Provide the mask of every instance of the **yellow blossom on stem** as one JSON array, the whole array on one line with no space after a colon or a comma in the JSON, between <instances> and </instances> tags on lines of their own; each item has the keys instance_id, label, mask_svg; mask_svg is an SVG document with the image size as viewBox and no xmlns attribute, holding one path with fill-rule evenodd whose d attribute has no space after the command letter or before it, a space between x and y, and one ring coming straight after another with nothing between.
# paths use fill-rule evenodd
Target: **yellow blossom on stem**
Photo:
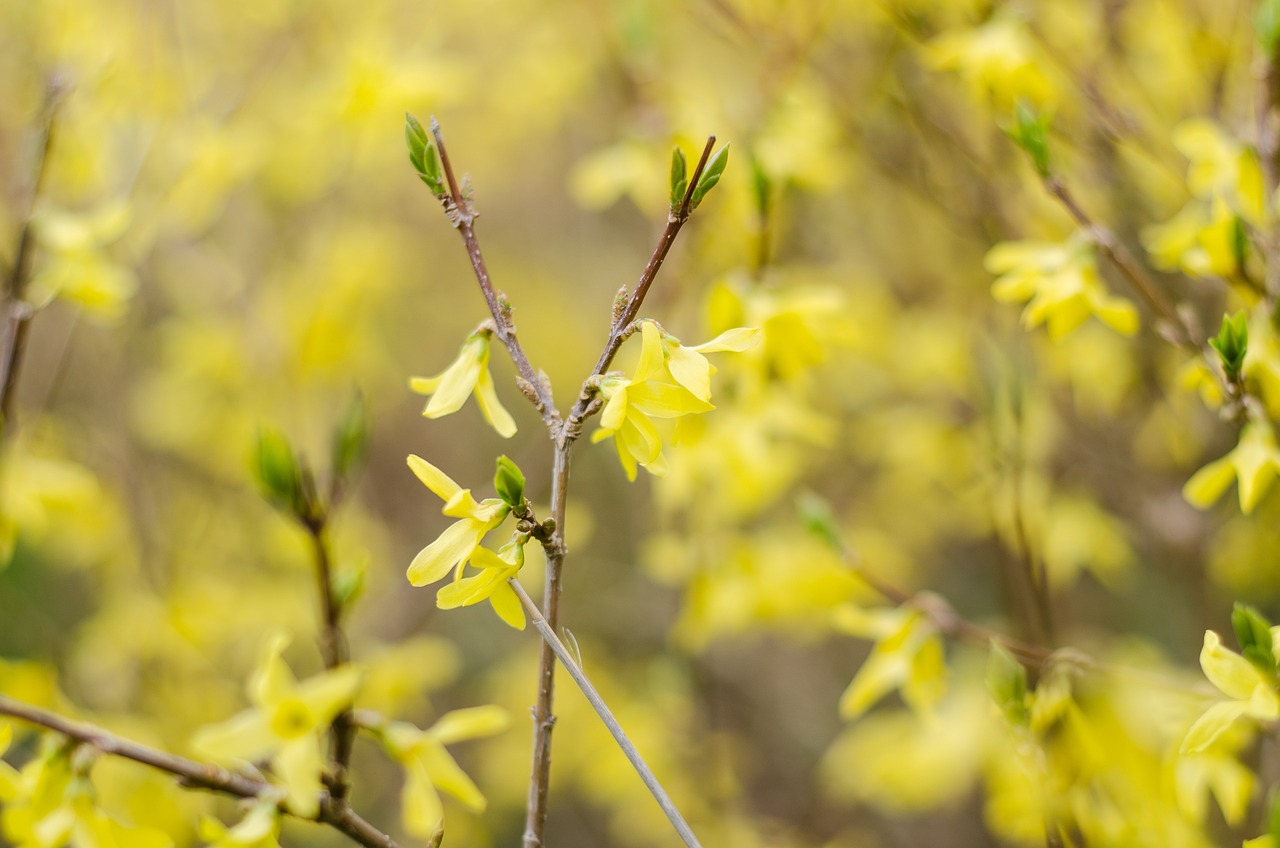
<instances>
[{"instance_id":1,"label":"yellow blossom on stem","mask_svg":"<svg viewBox=\"0 0 1280 848\"><path fill-rule=\"evenodd\" d=\"M405 768L406 779L402 794L402 814L406 831L416 837L427 838L434 832L442 819L443 808L437 789L455 796L474 812L482 812L487 804L484 796L445 748L448 744L492 735L504 731L511 722L506 711L494 705L450 711L425 731L405 722L391 722L381 729L380 737L388 753Z\"/></svg>"},{"instance_id":2,"label":"yellow blossom on stem","mask_svg":"<svg viewBox=\"0 0 1280 848\"><path fill-rule=\"evenodd\" d=\"M415 474L428 488L445 502L442 512L447 516L460 519L416 555L408 569L407 576L413 586L423 586L440 580L451 570L458 569L460 575L462 566L474 553L487 533L501 524L510 512L510 506L500 499L494 498L476 502L469 490L461 487L438 468L416 455L409 455L408 464Z\"/></svg>"},{"instance_id":3,"label":"yellow blossom on stem","mask_svg":"<svg viewBox=\"0 0 1280 848\"><path fill-rule=\"evenodd\" d=\"M666 334L662 335L667 367L673 379L700 400L710 402L710 377L716 371L703 354L717 352L742 352L753 347L759 342L760 332L756 327L740 327L725 331L709 341L695 346L684 346L674 337Z\"/></svg>"},{"instance_id":4,"label":"yellow blossom on stem","mask_svg":"<svg viewBox=\"0 0 1280 848\"><path fill-rule=\"evenodd\" d=\"M456 412L473 392L483 417L503 439L511 437L517 430L514 420L498 400L489 367L491 330L481 329L467 337L456 359L445 371L434 377L413 377L410 381L411 390L416 393L431 396L423 412L424 417L433 419Z\"/></svg>"},{"instance_id":5,"label":"yellow blossom on stem","mask_svg":"<svg viewBox=\"0 0 1280 848\"><path fill-rule=\"evenodd\" d=\"M1280 696L1276 690L1276 681L1267 677L1260 669L1244 657L1223 647L1218 633L1206 630L1200 661L1203 671L1211 683L1230 699L1213 705L1192 725L1181 745L1181 753L1197 753L1205 750L1238 719L1245 717L1258 721L1273 721L1280 718Z\"/></svg>"},{"instance_id":6,"label":"yellow blossom on stem","mask_svg":"<svg viewBox=\"0 0 1280 848\"><path fill-rule=\"evenodd\" d=\"M1233 479L1237 480L1241 511L1247 516L1266 493L1280 469L1280 454L1271 425L1261 421L1251 421L1242 429L1237 446L1225 456L1208 464L1195 473L1183 487L1183 495L1188 502L1200 509L1207 509L1226 491Z\"/></svg>"},{"instance_id":7,"label":"yellow blossom on stem","mask_svg":"<svg viewBox=\"0 0 1280 848\"><path fill-rule=\"evenodd\" d=\"M935 626L921 610L904 607L867 610L850 604L837 609L833 623L837 629L855 636L876 640L871 653L841 697L839 707L841 716L847 720L854 720L891 691L900 690L903 700L916 712L926 719L931 717L935 706L944 694L946 670L942 643Z\"/></svg>"},{"instance_id":8,"label":"yellow blossom on stem","mask_svg":"<svg viewBox=\"0 0 1280 848\"><path fill-rule=\"evenodd\" d=\"M1265 186L1261 168L1255 153L1225 132L1220 126L1208 119L1193 119L1182 122L1172 133L1172 142L1188 160L1187 186L1193 196L1203 199L1223 198L1233 211L1255 226L1263 224L1265 204Z\"/></svg>"},{"instance_id":9,"label":"yellow blossom on stem","mask_svg":"<svg viewBox=\"0 0 1280 848\"><path fill-rule=\"evenodd\" d=\"M1094 250L1083 234L1078 233L1062 244L1025 241L999 243L986 254L984 265L988 271L999 276L992 286L993 297L1000 302L1028 302L1022 316L1023 324L1029 329L1045 323L1051 339L1057 341L1074 331L1091 315L1123 335L1130 335L1138 329L1138 313L1129 301L1109 293L1098 275Z\"/></svg>"},{"instance_id":10,"label":"yellow blossom on stem","mask_svg":"<svg viewBox=\"0 0 1280 848\"><path fill-rule=\"evenodd\" d=\"M496 553L484 547L476 547L468 563L481 571L477 575L463 577L461 568L455 581L442 587L437 594L437 606L443 610L476 604L487 599L500 618L514 628L523 630L526 623L523 608L515 592L508 582L509 578L515 577L524 564L524 537L515 539Z\"/></svg>"},{"instance_id":11,"label":"yellow blossom on stem","mask_svg":"<svg viewBox=\"0 0 1280 848\"><path fill-rule=\"evenodd\" d=\"M192 748L200 755L219 760L243 760L251 762L270 757L272 770L284 788L289 809L303 817L314 817L318 811L322 772L321 737L338 714L350 706L360 685L363 671L353 666L344 666L299 682L280 655L290 639L282 633L269 640L262 663L249 680L248 695L255 706L222 723L201 728L193 739Z\"/></svg>"},{"instance_id":12,"label":"yellow blossom on stem","mask_svg":"<svg viewBox=\"0 0 1280 848\"><path fill-rule=\"evenodd\" d=\"M629 480L635 480L637 464L658 477L666 476L668 466L662 451L661 438L652 418L667 419L706 412L715 407L672 379L666 367L661 331L651 321L641 323L642 347L639 362L630 379L617 374L605 375L597 385L600 397L605 401L600 420L600 428L592 435L592 442L598 442L613 436L618 454Z\"/></svg>"}]
</instances>

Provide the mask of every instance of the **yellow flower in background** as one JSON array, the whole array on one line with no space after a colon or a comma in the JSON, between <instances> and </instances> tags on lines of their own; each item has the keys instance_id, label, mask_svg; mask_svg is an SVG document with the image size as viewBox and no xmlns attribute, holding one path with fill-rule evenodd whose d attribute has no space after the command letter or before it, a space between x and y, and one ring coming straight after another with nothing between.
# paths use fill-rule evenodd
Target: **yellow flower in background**
<instances>
[{"instance_id":1,"label":"yellow flower in background","mask_svg":"<svg viewBox=\"0 0 1280 848\"><path fill-rule=\"evenodd\" d=\"M228 828L216 819L209 817L202 819L199 829L200 838L209 843L207 848L279 848L278 839L281 827L280 812L274 799L268 797L253 806L236 825Z\"/></svg>"},{"instance_id":2,"label":"yellow flower in background","mask_svg":"<svg viewBox=\"0 0 1280 848\"><path fill-rule=\"evenodd\" d=\"M859 717L884 696L899 689L903 699L921 718L931 718L934 708L945 692L946 671L942 641L935 626L922 611L908 607L886 608L870 610L847 604L836 610L833 623L837 630L875 642L870 654L840 699L839 710L842 718L849 720Z\"/></svg>"},{"instance_id":3,"label":"yellow flower in background","mask_svg":"<svg viewBox=\"0 0 1280 848\"><path fill-rule=\"evenodd\" d=\"M606 375L599 383L598 392L605 402L601 414L599 429L591 436L594 443L613 437L618 454L629 480L635 480L637 464L658 477L666 476L668 466L662 451L661 437L651 418L667 419L706 412L714 408L710 403L697 397L685 387L671 380L665 362L661 332L654 323L648 321L641 323L642 347L639 362L630 379L617 374Z\"/></svg>"},{"instance_id":4,"label":"yellow flower in background","mask_svg":"<svg viewBox=\"0 0 1280 848\"><path fill-rule=\"evenodd\" d=\"M484 796L445 748L449 744L494 735L507 729L511 719L506 711L495 705L450 711L428 729L422 730L407 722L391 722L381 730L380 737L389 754L405 768L406 778L402 794L402 813L405 830L412 835L424 838L430 836L440 823L443 815L443 808L437 789L453 795L475 813L482 812L487 804Z\"/></svg>"},{"instance_id":5,"label":"yellow flower in background","mask_svg":"<svg viewBox=\"0 0 1280 848\"><path fill-rule=\"evenodd\" d=\"M1181 745L1181 753L1197 753L1205 750L1238 719L1246 717L1259 721L1274 721L1280 717L1280 696L1277 692L1275 680L1269 679L1252 663L1244 657L1223 647L1219 635L1213 631L1206 631L1200 661L1204 674L1217 689L1231 699L1213 705L1192 725Z\"/></svg>"},{"instance_id":6,"label":"yellow flower in background","mask_svg":"<svg viewBox=\"0 0 1280 848\"><path fill-rule=\"evenodd\" d=\"M1267 492L1280 469L1280 454L1271 425L1261 421L1251 421L1242 429L1237 446L1225 456L1208 464L1195 473L1183 486L1183 495L1188 502L1200 509L1206 509L1219 499L1234 479L1238 481L1239 500L1242 513L1248 515Z\"/></svg>"},{"instance_id":7,"label":"yellow flower in background","mask_svg":"<svg viewBox=\"0 0 1280 848\"><path fill-rule=\"evenodd\" d=\"M255 705L222 723L201 728L193 739L192 748L200 755L221 761L242 760L251 762L270 757L272 770L284 788L289 809L302 817L314 817L318 811L323 763L321 737L338 714L351 705L360 686L362 671L355 666L344 666L299 682L281 656L290 639L282 634L269 639L261 664L249 681L248 696Z\"/></svg>"},{"instance_id":8,"label":"yellow flower in background","mask_svg":"<svg viewBox=\"0 0 1280 848\"><path fill-rule=\"evenodd\" d=\"M468 336L457 357L445 371L434 377L413 377L410 381L411 390L416 393L431 396L423 412L425 417L434 419L458 411L470 395L474 394L479 408L484 418L501 437L508 438L517 432L515 422L499 401L489 369L491 330L483 329Z\"/></svg>"},{"instance_id":9,"label":"yellow flower in background","mask_svg":"<svg viewBox=\"0 0 1280 848\"><path fill-rule=\"evenodd\" d=\"M470 566L480 569L480 574L467 577L461 576L461 568L455 581L442 587L437 594L437 606L443 610L476 604L486 599L502 620L514 628L523 630L526 622L524 610L518 597L507 580L516 576L524 564L524 549L521 541L513 541L496 553L484 547L476 547L469 559Z\"/></svg>"},{"instance_id":10,"label":"yellow flower in background","mask_svg":"<svg viewBox=\"0 0 1280 848\"><path fill-rule=\"evenodd\" d=\"M1262 224L1265 216L1265 189L1263 176L1256 154L1227 133L1212 120L1198 118L1185 121L1175 128L1172 135L1173 144L1188 160L1187 186L1194 197L1207 200L1222 198L1230 205L1231 210L1255 226Z\"/></svg>"},{"instance_id":11,"label":"yellow flower in background","mask_svg":"<svg viewBox=\"0 0 1280 848\"><path fill-rule=\"evenodd\" d=\"M1222 197L1208 202L1193 200L1168 222L1147 227L1142 232L1142 241L1155 266L1164 270L1180 269L1191 275L1201 277L1230 277L1238 272L1241 262L1237 249L1240 234L1238 218Z\"/></svg>"},{"instance_id":12,"label":"yellow flower in background","mask_svg":"<svg viewBox=\"0 0 1280 848\"><path fill-rule=\"evenodd\" d=\"M1038 65L1038 58L1032 35L1025 20L1013 13L998 13L985 23L967 30L956 29L948 31L927 45L927 57L935 68L956 71L969 86L975 99L982 100L989 98L1000 108L1010 108L1021 98L1038 104L1051 100L1054 94L1053 88Z\"/></svg>"},{"instance_id":13,"label":"yellow flower in background","mask_svg":"<svg viewBox=\"0 0 1280 848\"><path fill-rule=\"evenodd\" d=\"M45 251L45 257L31 282L30 299L38 308L58 297L73 301L102 317L117 317L139 284L133 270L109 256L105 248L123 236L133 219L127 203L121 201L106 204L91 212L77 214L46 207L39 210L33 217L33 228L38 241Z\"/></svg>"},{"instance_id":14,"label":"yellow flower in background","mask_svg":"<svg viewBox=\"0 0 1280 848\"><path fill-rule=\"evenodd\" d=\"M447 516L460 519L416 555L408 569L407 576L413 586L422 586L438 581L455 568L461 572L461 566L477 551L484 536L502 523L510 512L510 507L500 499L492 498L476 502L468 489L463 489L439 469L417 455L409 455L407 464L415 474L428 488L445 502L442 512Z\"/></svg>"},{"instance_id":15,"label":"yellow flower in background","mask_svg":"<svg viewBox=\"0 0 1280 848\"><path fill-rule=\"evenodd\" d=\"M1081 232L1062 243L1022 241L997 243L986 255L984 265L989 272L1000 275L991 288L994 298L1001 302L1029 301L1022 315L1023 324L1030 329L1045 323L1051 339L1057 341L1077 328L1092 315L1119 333L1129 335L1137 331L1139 319L1137 311L1128 300L1110 294L1098 275L1093 247Z\"/></svg>"}]
</instances>

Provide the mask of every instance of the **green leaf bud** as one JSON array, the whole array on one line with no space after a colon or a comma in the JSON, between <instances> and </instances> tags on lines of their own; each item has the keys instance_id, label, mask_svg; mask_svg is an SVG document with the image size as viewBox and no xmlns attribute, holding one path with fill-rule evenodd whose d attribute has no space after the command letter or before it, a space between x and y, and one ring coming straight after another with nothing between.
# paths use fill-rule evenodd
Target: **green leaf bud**
<instances>
[{"instance_id":1,"label":"green leaf bud","mask_svg":"<svg viewBox=\"0 0 1280 848\"><path fill-rule=\"evenodd\" d=\"M525 477L516 464L503 454L497 458L494 482L495 488L500 498L513 509L519 508L524 502Z\"/></svg>"},{"instance_id":2,"label":"green leaf bud","mask_svg":"<svg viewBox=\"0 0 1280 848\"><path fill-rule=\"evenodd\" d=\"M729 146L725 145L711 157L698 181L691 198L690 209L696 209L706 195L718 182L727 164Z\"/></svg>"}]
</instances>

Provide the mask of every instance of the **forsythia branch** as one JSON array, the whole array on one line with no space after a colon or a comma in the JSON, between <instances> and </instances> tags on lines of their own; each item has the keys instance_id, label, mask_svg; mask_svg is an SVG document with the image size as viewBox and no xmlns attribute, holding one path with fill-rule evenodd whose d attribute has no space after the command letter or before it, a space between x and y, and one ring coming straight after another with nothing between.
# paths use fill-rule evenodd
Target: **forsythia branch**
<instances>
[{"instance_id":1,"label":"forsythia branch","mask_svg":"<svg viewBox=\"0 0 1280 848\"><path fill-rule=\"evenodd\" d=\"M186 785L244 798L257 798L272 787L266 782L210 764L200 762L166 752L120 737L94 725L69 719L58 714L0 695L0 714L58 733L68 738L93 747L105 754L131 760L177 776ZM365 848L400 848L395 841L358 815L345 802L325 795L322 799L314 821L331 826Z\"/></svg>"}]
</instances>

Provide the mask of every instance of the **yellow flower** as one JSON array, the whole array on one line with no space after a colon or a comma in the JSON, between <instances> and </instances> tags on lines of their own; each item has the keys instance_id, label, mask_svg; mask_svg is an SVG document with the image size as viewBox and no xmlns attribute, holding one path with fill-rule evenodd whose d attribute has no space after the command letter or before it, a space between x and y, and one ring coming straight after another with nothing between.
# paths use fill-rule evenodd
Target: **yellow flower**
<instances>
[{"instance_id":1,"label":"yellow flower","mask_svg":"<svg viewBox=\"0 0 1280 848\"><path fill-rule=\"evenodd\" d=\"M613 436L618 454L629 480L635 480L637 464L658 477L666 476L668 465L662 451L661 438L652 418L668 419L710 411L713 406L670 378L670 372L666 369L661 332L655 324L647 321L641 324L642 346L639 363L630 379L614 373L606 376L598 383L598 392L605 402L601 415L600 428L592 435L592 442L598 442Z\"/></svg>"},{"instance_id":2,"label":"yellow flower","mask_svg":"<svg viewBox=\"0 0 1280 848\"><path fill-rule=\"evenodd\" d=\"M1239 499L1241 511L1248 515L1266 493L1280 469L1280 452L1270 425L1260 421L1251 421L1242 429L1237 447L1225 456L1208 464L1195 473L1183 487L1183 495L1188 502L1200 509L1207 509L1220 497L1234 479L1238 480Z\"/></svg>"},{"instance_id":3,"label":"yellow flower","mask_svg":"<svg viewBox=\"0 0 1280 848\"><path fill-rule=\"evenodd\" d=\"M707 342L689 347L680 344L679 340L663 333L662 340L666 354L666 364L673 379L699 399L706 402L710 402L710 377L716 371L703 354L715 352L742 352L755 346L759 342L760 332L757 328L738 327L724 332Z\"/></svg>"},{"instance_id":4,"label":"yellow flower","mask_svg":"<svg viewBox=\"0 0 1280 848\"><path fill-rule=\"evenodd\" d=\"M1213 705L1192 725L1181 745L1181 753L1197 753L1205 750L1240 717L1247 717L1260 721L1273 721L1280 717L1280 697L1277 693L1275 681L1266 677L1257 667L1242 656L1224 648L1218 635L1212 631L1206 631L1200 661L1204 673L1212 684L1231 699Z\"/></svg>"},{"instance_id":5,"label":"yellow flower","mask_svg":"<svg viewBox=\"0 0 1280 848\"><path fill-rule=\"evenodd\" d=\"M841 716L847 720L854 720L892 690L900 689L904 702L923 717L928 719L945 691L945 667L942 643L935 627L921 610L905 607L868 610L848 605L837 609L834 622L837 629L855 636L876 640L871 653L841 697L839 707Z\"/></svg>"},{"instance_id":6,"label":"yellow flower","mask_svg":"<svg viewBox=\"0 0 1280 848\"><path fill-rule=\"evenodd\" d=\"M199 829L200 838L210 844L206 848L279 848L278 838L281 826L279 809L274 799L268 797L253 806L235 826L228 828L215 818L207 817L202 820Z\"/></svg>"},{"instance_id":7,"label":"yellow flower","mask_svg":"<svg viewBox=\"0 0 1280 848\"><path fill-rule=\"evenodd\" d=\"M450 570L459 569L474 554L484 536L503 522L510 511L510 507L500 499L490 498L477 503L468 489L463 489L439 469L417 455L409 455L408 464L418 478L434 493L446 502L442 514L460 519L448 528L434 541L421 550L410 564L406 575L413 586L422 586L441 580Z\"/></svg>"},{"instance_id":8,"label":"yellow flower","mask_svg":"<svg viewBox=\"0 0 1280 848\"><path fill-rule=\"evenodd\" d=\"M1142 235L1142 241L1154 264L1164 270L1182 269L1189 274L1200 277L1229 277L1237 273L1241 261L1237 255L1238 218L1221 197L1206 202L1193 200L1168 222L1144 228Z\"/></svg>"},{"instance_id":9,"label":"yellow flower","mask_svg":"<svg viewBox=\"0 0 1280 848\"><path fill-rule=\"evenodd\" d=\"M928 45L927 57L935 67L946 70L955 70L971 88L974 99L991 98L998 107L1009 108L1021 98L1040 104L1053 98L1053 88L1037 64L1037 57L1033 39L1025 21L1015 14L1002 13L993 16L988 22L968 30L954 30L941 35Z\"/></svg>"},{"instance_id":10,"label":"yellow flower","mask_svg":"<svg viewBox=\"0 0 1280 848\"><path fill-rule=\"evenodd\" d=\"M443 809L437 788L455 796L474 812L482 812L486 805L485 799L476 786L447 751L445 745L492 735L504 731L511 724L507 712L495 705L453 711L444 715L430 728L423 730L404 722L392 722L383 727L380 737L389 754L403 765L406 771L406 780L402 793L402 814L406 831L415 837L429 837L441 821Z\"/></svg>"},{"instance_id":11,"label":"yellow flower","mask_svg":"<svg viewBox=\"0 0 1280 848\"><path fill-rule=\"evenodd\" d=\"M1180 124L1172 134L1172 142L1189 161L1187 184L1193 196L1206 200L1223 198L1234 212L1256 226L1263 222L1265 203L1264 179L1256 155L1212 121L1205 119L1191 119Z\"/></svg>"},{"instance_id":12,"label":"yellow flower","mask_svg":"<svg viewBox=\"0 0 1280 848\"><path fill-rule=\"evenodd\" d=\"M422 415L433 419L456 412L473 392L482 415L500 436L508 438L515 434L517 429L513 419L498 400L489 368L491 330L482 329L468 336L454 362L440 374L431 378L413 377L410 381L411 390L418 394L431 395Z\"/></svg>"},{"instance_id":13,"label":"yellow flower","mask_svg":"<svg viewBox=\"0 0 1280 848\"><path fill-rule=\"evenodd\" d=\"M350 706L360 685L362 671L354 666L344 666L299 682L280 655L290 639L282 634L270 639L262 663L250 679L247 693L255 706L222 723L201 728L192 741L193 751L213 759L256 761L270 756L273 771L284 787L289 808L299 816L312 818L318 811L322 769L321 737L338 713Z\"/></svg>"},{"instance_id":14,"label":"yellow flower","mask_svg":"<svg viewBox=\"0 0 1280 848\"><path fill-rule=\"evenodd\" d=\"M523 630L526 622L523 606L507 579L515 576L524 565L523 540L514 540L496 553L483 547L476 547L469 560L470 565L481 570L479 574L464 578L460 568L456 580L440 589L437 595L437 605L441 610L473 605L487 599L500 618L514 628Z\"/></svg>"},{"instance_id":15,"label":"yellow flower","mask_svg":"<svg viewBox=\"0 0 1280 848\"><path fill-rule=\"evenodd\" d=\"M1130 302L1108 292L1097 273L1095 256L1092 247L1082 234L1078 233L1062 244L1024 241L999 243L987 253L983 264L989 272L1000 275L991 288L994 299L1003 302L1029 301L1022 315L1023 324L1030 329L1046 322L1051 340L1057 341L1076 329L1092 314L1120 334L1129 335L1138 330L1138 313Z\"/></svg>"}]
</instances>

